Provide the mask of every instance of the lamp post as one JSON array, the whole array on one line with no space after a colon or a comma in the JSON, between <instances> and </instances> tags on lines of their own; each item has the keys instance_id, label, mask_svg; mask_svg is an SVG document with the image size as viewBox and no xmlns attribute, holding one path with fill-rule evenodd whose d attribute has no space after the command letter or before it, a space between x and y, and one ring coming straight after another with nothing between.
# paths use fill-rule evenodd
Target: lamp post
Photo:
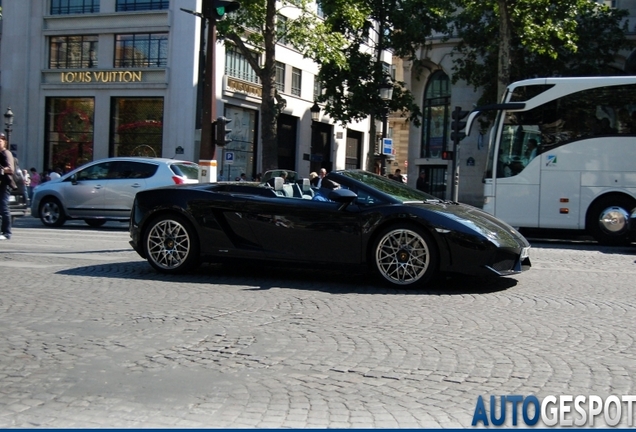
<instances>
[{"instance_id":1,"label":"lamp post","mask_svg":"<svg viewBox=\"0 0 636 432\"><path fill-rule=\"evenodd\" d=\"M5 119L5 127L7 145L7 149L10 150L10 137L12 130L13 121L14 115L10 107L9 107L5 113L4 115Z\"/></svg>"},{"instance_id":2,"label":"lamp post","mask_svg":"<svg viewBox=\"0 0 636 432\"><path fill-rule=\"evenodd\" d=\"M386 168L386 160L387 156L384 152L384 139L387 138L389 103L391 101L393 92L393 83L389 75L385 75L383 80L379 87L379 91L380 97L384 103L383 104L381 115L382 115L382 142L380 146L381 154L381 175L387 175Z\"/></svg>"},{"instance_id":3,"label":"lamp post","mask_svg":"<svg viewBox=\"0 0 636 432\"><path fill-rule=\"evenodd\" d=\"M316 100L310 110L312 122L311 125L311 138L310 161L310 171L315 171L314 167L312 166L315 162L314 156L316 153L316 146L317 136L316 138L317 133L315 124L320 120L320 113L321 109Z\"/></svg>"}]
</instances>

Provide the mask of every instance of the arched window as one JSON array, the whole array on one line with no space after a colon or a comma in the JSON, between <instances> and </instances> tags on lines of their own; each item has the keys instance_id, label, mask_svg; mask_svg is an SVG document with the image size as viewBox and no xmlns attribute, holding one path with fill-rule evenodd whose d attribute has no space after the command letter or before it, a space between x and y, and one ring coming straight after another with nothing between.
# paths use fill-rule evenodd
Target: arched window
<instances>
[{"instance_id":1,"label":"arched window","mask_svg":"<svg viewBox=\"0 0 636 432\"><path fill-rule=\"evenodd\" d=\"M447 75L442 71L437 71L430 77L425 91L423 103L423 128L421 148L421 153L420 157L427 158L441 158L441 152L444 148L444 144L447 140L449 124L450 102L450 81Z\"/></svg>"}]
</instances>

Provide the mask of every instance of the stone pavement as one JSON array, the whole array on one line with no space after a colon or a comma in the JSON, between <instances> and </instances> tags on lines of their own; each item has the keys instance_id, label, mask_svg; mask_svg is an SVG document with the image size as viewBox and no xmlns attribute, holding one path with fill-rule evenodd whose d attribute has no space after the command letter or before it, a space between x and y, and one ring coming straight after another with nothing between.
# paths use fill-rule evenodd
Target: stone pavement
<instances>
[{"instance_id":1,"label":"stone pavement","mask_svg":"<svg viewBox=\"0 0 636 432\"><path fill-rule=\"evenodd\" d=\"M206 265L186 276L160 276L128 246L128 234L123 223L92 230L79 223L49 230L30 218L16 221L13 240L0 243L0 427L175 428L387 428L470 427L478 396L503 395L626 395L635 393L635 249L608 248L589 243L538 243L532 249L533 270L513 278L486 280L457 277L442 279L421 290L410 291L387 288L371 276L278 268Z\"/></svg>"}]
</instances>

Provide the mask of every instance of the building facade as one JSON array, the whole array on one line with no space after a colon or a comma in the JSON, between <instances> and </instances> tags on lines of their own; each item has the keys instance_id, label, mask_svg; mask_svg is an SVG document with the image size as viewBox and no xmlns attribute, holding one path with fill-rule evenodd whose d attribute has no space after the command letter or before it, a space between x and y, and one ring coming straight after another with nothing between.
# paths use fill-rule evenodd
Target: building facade
<instances>
[{"instance_id":1,"label":"building facade","mask_svg":"<svg viewBox=\"0 0 636 432\"><path fill-rule=\"evenodd\" d=\"M130 155L174 158L199 161L201 117L199 55L201 51L202 19L181 10L201 11L201 0L22 0L4 2L2 36L0 47L0 107L11 108L14 117L9 144L24 168L34 166L39 170L59 168L65 171L99 158ZM335 125L322 111L317 122L312 122L310 109L314 103L316 65L283 43L276 48L278 89L288 103L279 118L279 168L295 170L304 176L321 168L365 168L365 156L368 151L368 121L344 126ZM243 173L252 176L261 171L259 135L260 83L238 51L220 42L215 46L216 112L232 120L230 124L232 142L216 151L219 179L233 179Z\"/></svg>"}]
</instances>

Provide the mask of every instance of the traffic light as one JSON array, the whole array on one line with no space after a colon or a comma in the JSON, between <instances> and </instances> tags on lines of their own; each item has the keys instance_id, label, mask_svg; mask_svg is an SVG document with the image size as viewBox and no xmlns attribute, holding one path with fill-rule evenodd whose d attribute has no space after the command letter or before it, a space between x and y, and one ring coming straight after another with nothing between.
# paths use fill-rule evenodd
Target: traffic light
<instances>
[{"instance_id":1,"label":"traffic light","mask_svg":"<svg viewBox=\"0 0 636 432\"><path fill-rule=\"evenodd\" d=\"M227 128L227 125L233 120L223 117L218 117L216 121L216 145L222 147L233 140L227 136L232 130Z\"/></svg>"},{"instance_id":2,"label":"traffic light","mask_svg":"<svg viewBox=\"0 0 636 432\"><path fill-rule=\"evenodd\" d=\"M443 150L441 154L442 156L442 160L453 160L454 154L454 152L452 151Z\"/></svg>"},{"instance_id":3,"label":"traffic light","mask_svg":"<svg viewBox=\"0 0 636 432\"><path fill-rule=\"evenodd\" d=\"M451 127L451 140L456 144L467 136L463 130L464 130L466 126L466 122L461 120L465 118L471 112L462 110L458 105L452 113L452 119L453 119Z\"/></svg>"},{"instance_id":4,"label":"traffic light","mask_svg":"<svg viewBox=\"0 0 636 432\"><path fill-rule=\"evenodd\" d=\"M213 0L212 13L215 19L219 20L223 19L226 14L234 11L240 9L240 3L236 1L230 0Z\"/></svg>"}]
</instances>

